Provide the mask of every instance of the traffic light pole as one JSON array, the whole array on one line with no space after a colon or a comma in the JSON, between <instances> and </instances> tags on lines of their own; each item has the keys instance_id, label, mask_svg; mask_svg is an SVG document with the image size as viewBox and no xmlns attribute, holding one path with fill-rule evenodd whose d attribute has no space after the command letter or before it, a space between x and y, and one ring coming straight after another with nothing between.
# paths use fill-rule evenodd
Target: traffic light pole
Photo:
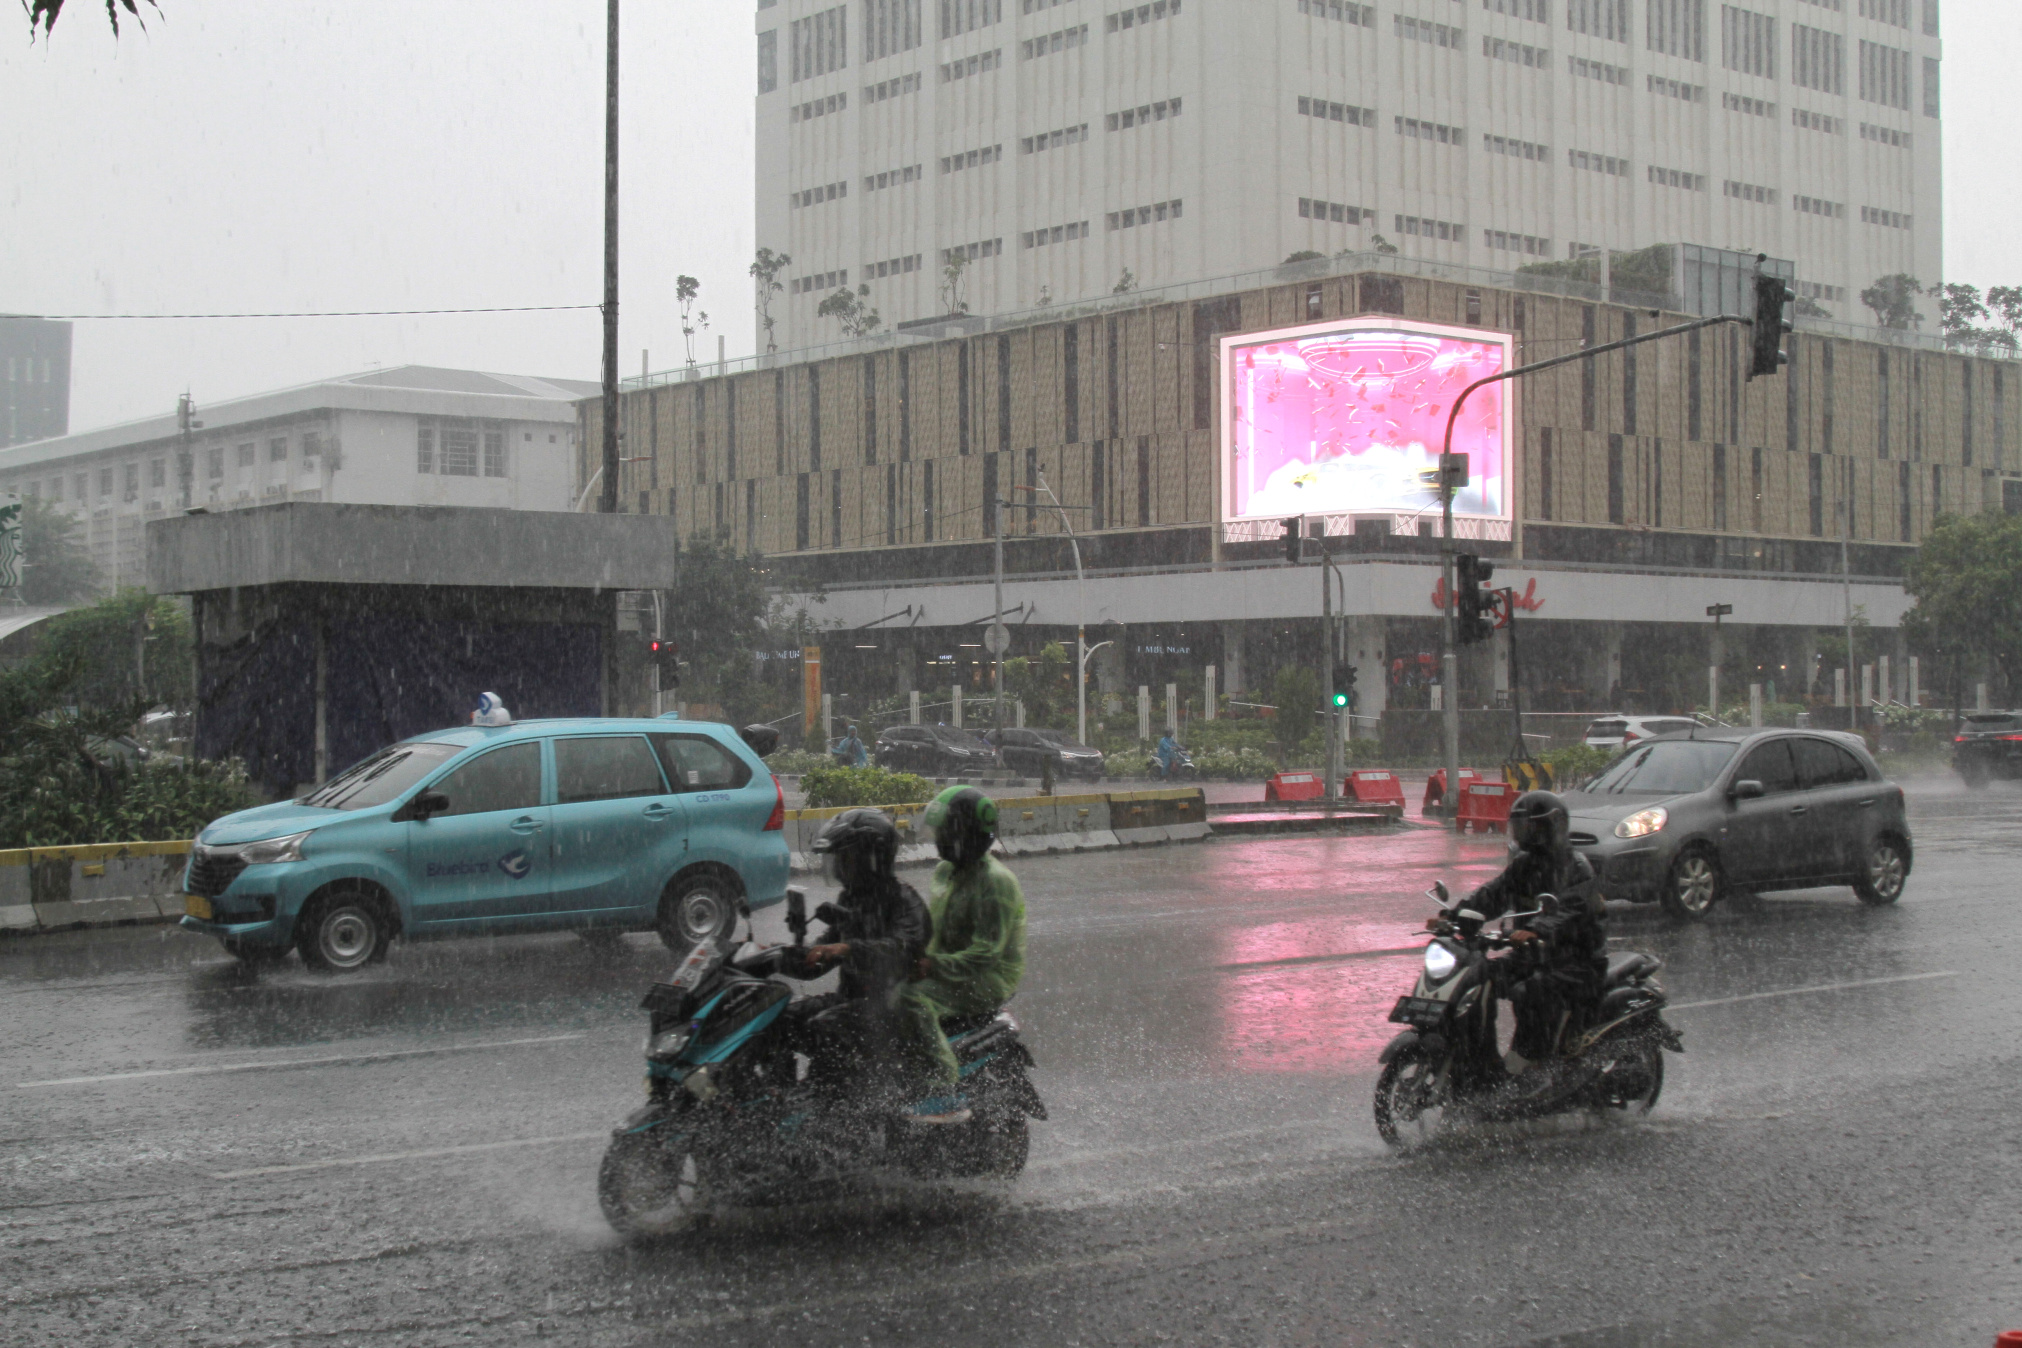
<instances>
[{"instance_id":1,"label":"traffic light pole","mask_svg":"<svg viewBox=\"0 0 2022 1348\"><path fill-rule=\"evenodd\" d=\"M1326 699L1326 723L1328 742L1325 771L1325 797L1330 810L1337 801L1339 784L1339 710L1334 703L1334 695L1337 657L1336 622L1332 599L1331 555L1323 525L1320 540L1321 564L1318 570L1322 585L1323 689Z\"/></svg>"},{"instance_id":2,"label":"traffic light pole","mask_svg":"<svg viewBox=\"0 0 2022 1348\"><path fill-rule=\"evenodd\" d=\"M1453 497L1459 486L1445 470L1451 458L1453 429L1462 406L1472 393L1487 385L1562 366L1656 340L1729 323L1753 326L1754 320L1736 315L1721 315L1704 318L1514 368L1473 382L1461 391L1450 410L1442 444L1440 467L1442 507L1441 556L1443 604L1441 664L1445 783L1443 805L1449 818L1455 817L1458 798L1460 718L1457 681L1457 601L1453 539Z\"/></svg>"}]
</instances>

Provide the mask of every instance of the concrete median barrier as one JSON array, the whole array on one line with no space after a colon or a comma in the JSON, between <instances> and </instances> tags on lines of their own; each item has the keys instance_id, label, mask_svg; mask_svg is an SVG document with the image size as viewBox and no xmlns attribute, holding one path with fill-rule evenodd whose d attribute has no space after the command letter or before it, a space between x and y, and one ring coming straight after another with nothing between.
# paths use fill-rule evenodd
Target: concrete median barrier
<instances>
[{"instance_id":1,"label":"concrete median barrier","mask_svg":"<svg viewBox=\"0 0 2022 1348\"><path fill-rule=\"evenodd\" d=\"M185 909L180 885L191 843L182 840L0 850L0 932L22 932L161 921L179 919Z\"/></svg>"},{"instance_id":2,"label":"concrete median barrier","mask_svg":"<svg viewBox=\"0 0 2022 1348\"><path fill-rule=\"evenodd\" d=\"M1203 839L1210 836L1204 792L1198 786L1096 794L998 797L1000 849L1008 856L1035 855ZM938 860L931 836L919 819L927 804L920 802L882 807L893 817L901 835L900 866L931 864ZM819 870L819 860L807 849L825 822L849 807L787 811L787 838L797 875Z\"/></svg>"}]
</instances>

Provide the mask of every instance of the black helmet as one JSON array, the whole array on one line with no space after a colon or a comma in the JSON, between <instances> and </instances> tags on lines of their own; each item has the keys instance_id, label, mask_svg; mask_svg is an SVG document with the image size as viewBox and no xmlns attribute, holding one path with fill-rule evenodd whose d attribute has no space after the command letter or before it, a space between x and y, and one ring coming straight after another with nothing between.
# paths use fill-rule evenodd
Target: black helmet
<instances>
[{"instance_id":1,"label":"black helmet","mask_svg":"<svg viewBox=\"0 0 2022 1348\"><path fill-rule=\"evenodd\" d=\"M811 845L812 852L824 858L824 871L828 878L849 890L894 876L899 837L894 824L882 811L872 808L858 808L845 811L829 820Z\"/></svg>"},{"instance_id":2,"label":"black helmet","mask_svg":"<svg viewBox=\"0 0 2022 1348\"><path fill-rule=\"evenodd\" d=\"M924 822L934 830L937 853L958 868L973 864L985 855L994 839L998 818L998 808L995 802L974 787L949 787L931 802L924 816Z\"/></svg>"},{"instance_id":3,"label":"black helmet","mask_svg":"<svg viewBox=\"0 0 2022 1348\"><path fill-rule=\"evenodd\" d=\"M1568 835L1569 812L1563 800L1553 792L1533 789L1523 794L1512 804L1509 819L1509 835L1513 844L1521 850L1554 855L1565 847Z\"/></svg>"}]
</instances>

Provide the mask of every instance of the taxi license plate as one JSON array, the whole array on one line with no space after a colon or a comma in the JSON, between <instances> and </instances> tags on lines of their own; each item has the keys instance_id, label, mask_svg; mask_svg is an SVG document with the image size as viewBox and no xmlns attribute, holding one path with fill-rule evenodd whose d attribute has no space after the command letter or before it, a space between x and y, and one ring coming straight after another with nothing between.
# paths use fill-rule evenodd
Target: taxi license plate
<instances>
[{"instance_id":1,"label":"taxi license plate","mask_svg":"<svg viewBox=\"0 0 2022 1348\"><path fill-rule=\"evenodd\" d=\"M213 909L209 899L200 895L185 894L186 914L202 920L211 920L213 916Z\"/></svg>"}]
</instances>

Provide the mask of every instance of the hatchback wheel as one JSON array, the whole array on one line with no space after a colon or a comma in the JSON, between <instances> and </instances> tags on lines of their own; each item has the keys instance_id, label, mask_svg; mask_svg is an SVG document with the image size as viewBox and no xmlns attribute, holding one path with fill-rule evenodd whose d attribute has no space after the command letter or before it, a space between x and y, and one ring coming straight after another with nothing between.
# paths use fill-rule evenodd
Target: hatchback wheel
<instances>
[{"instance_id":1,"label":"hatchback wheel","mask_svg":"<svg viewBox=\"0 0 2022 1348\"><path fill-rule=\"evenodd\" d=\"M1885 835L1876 839L1870 848L1866 860L1866 869L1853 885L1856 896L1865 904L1880 906L1896 903L1904 890L1909 867L1907 851L1899 838Z\"/></svg>"},{"instance_id":2,"label":"hatchback wheel","mask_svg":"<svg viewBox=\"0 0 2022 1348\"><path fill-rule=\"evenodd\" d=\"M1695 847L1684 852L1673 862L1661 897L1664 908L1674 916L1689 920L1702 920L1721 897L1722 878L1716 858L1704 847Z\"/></svg>"}]
</instances>

